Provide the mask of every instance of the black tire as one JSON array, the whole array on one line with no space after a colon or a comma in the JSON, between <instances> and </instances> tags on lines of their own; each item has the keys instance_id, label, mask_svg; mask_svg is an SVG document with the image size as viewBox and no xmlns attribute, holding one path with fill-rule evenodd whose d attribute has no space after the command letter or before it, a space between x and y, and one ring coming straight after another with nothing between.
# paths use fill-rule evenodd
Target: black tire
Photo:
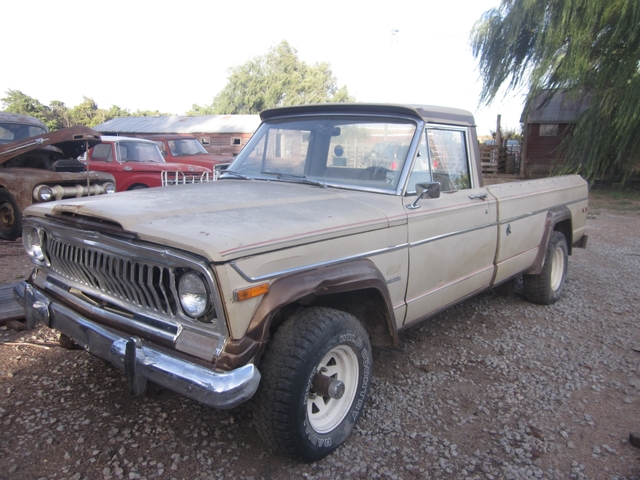
<instances>
[{"instance_id":1,"label":"black tire","mask_svg":"<svg viewBox=\"0 0 640 480\"><path fill-rule=\"evenodd\" d=\"M137 185L135 185L129 188L130 192L132 190L137 190L149 188L147 185L139 184Z\"/></svg>"},{"instance_id":2,"label":"black tire","mask_svg":"<svg viewBox=\"0 0 640 480\"><path fill-rule=\"evenodd\" d=\"M562 233L555 231L551 235L548 245L542 270L539 274L533 275L523 275L523 289L526 299L534 303L547 305L555 303L561 296L564 288L568 264L568 250L566 240Z\"/></svg>"},{"instance_id":3,"label":"black tire","mask_svg":"<svg viewBox=\"0 0 640 480\"><path fill-rule=\"evenodd\" d=\"M262 379L254 404L254 419L259 435L271 448L297 460L312 461L323 458L341 445L350 435L361 413L367 397L371 376L371 347L367 333L359 321L348 313L328 308L313 307L302 311L288 319L276 333L260 363ZM323 368L327 376L344 382L344 392L340 398L316 395L313 385L314 375Z\"/></svg>"},{"instance_id":4,"label":"black tire","mask_svg":"<svg viewBox=\"0 0 640 480\"><path fill-rule=\"evenodd\" d=\"M70 337L63 333L60 333L59 339L59 343L60 347L67 350L71 350L75 348L76 344L74 340Z\"/></svg>"},{"instance_id":5,"label":"black tire","mask_svg":"<svg viewBox=\"0 0 640 480\"><path fill-rule=\"evenodd\" d=\"M22 224L22 214L14 198L8 190L4 188L0 188L0 238L13 241L21 236Z\"/></svg>"}]
</instances>

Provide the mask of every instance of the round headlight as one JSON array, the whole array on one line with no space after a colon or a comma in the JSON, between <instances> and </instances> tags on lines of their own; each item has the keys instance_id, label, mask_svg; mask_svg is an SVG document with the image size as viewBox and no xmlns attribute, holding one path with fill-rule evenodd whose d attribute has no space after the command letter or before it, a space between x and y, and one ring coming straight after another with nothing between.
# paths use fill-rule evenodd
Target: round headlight
<instances>
[{"instance_id":1,"label":"round headlight","mask_svg":"<svg viewBox=\"0 0 640 480\"><path fill-rule=\"evenodd\" d=\"M116 186L112 183L106 183L104 186L104 192L107 194L111 194L116 192Z\"/></svg>"},{"instance_id":2,"label":"round headlight","mask_svg":"<svg viewBox=\"0 0 640 480\"><path fill-rule=\"evenodd\" d=\"M42 238L38 229L32 227L27 234L28 235L23 235L25 249L28 254L38 262L44 262L45 258L44 251L42 245Z\"/></svg>"},{"instance_id":3,"label":"round headlight","mask_svg":"<svg viewBox=\"0 0 640 480\"><path fill-rule=\"evenodd\" d=\"M196 318L204 314L208 305L208 292L204 281L195 273L189 272L181 276L179 281L178 290L180 301L185 313L191 317Z\"/></svg>"},{"instance_id":4,"label":"round headlight","mask_svg":"<svg viewBox=\"0 0 640 480\"><path fill-rule=\"evenodd\" d=\"M46 186L39 186L37 192L37 197L39 201L43 202L50 201L53 197L53 193L50 187Z\"/></svg>"}]
</instances>

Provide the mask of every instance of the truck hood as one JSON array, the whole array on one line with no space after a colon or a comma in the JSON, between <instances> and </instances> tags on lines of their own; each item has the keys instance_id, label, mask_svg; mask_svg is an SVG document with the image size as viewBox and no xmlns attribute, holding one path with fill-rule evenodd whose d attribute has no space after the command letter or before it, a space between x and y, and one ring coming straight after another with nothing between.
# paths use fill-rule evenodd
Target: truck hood
<instances>
[{"instance_id":1,"label":"truck hood","mask_svg":"<svg viewBox=\"0 0 640 480\"><path fill-rule=\"evenodd\" d=\"M44 149L55 150L62 153L65 158L76 158L83 154L86 150L96 145L101 142L100 134L96 131L84 126L76 126L51 132L4 144L0 144L0 165L11 159L31 151Z\"/></svg>"},{"instance_id":2,"label":"truck hood","mask_svg":"<svg viewBox=\"0 0 640 480\"><path fill-rule=\"evenodd\" d=\"M215 262L223 262L276 249L384 228L392 222L404 222L402 203L398 197L290 183L240 180L224 180L208 183L125 192L108 195L69 200L46 205L35 205L25 213L33 215L58 214L68 213L98 218L120 224L124 230L135 233L141 240L186 250L203 256ZM397 212L392 221L385 212Z\"/></svg>"}]
</instances>

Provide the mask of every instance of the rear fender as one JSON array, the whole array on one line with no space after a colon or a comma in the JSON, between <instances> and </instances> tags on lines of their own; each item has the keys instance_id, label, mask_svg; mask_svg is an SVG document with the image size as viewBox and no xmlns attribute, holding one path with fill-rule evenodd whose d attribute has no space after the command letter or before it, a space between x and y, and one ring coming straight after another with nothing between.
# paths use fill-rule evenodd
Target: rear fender
<instances>
[{"instance_id":1,"label":"rear fender","mask_svg":"<svg viewBox=\"0 0 640 480\"><path fill-rule=\"evenodd\" d=\"M567 221L571 222L571 212L567 206L558 206L548 211L545 221L543 234L539 246L537 255L531 268L524 273L534 275L539 274L542 270L550 237L556 226L562 222ZM571 248L572 243L571 234L571 227L566 231L562 231L566 238L568 248Z\"/></svg>"}]
</instances>

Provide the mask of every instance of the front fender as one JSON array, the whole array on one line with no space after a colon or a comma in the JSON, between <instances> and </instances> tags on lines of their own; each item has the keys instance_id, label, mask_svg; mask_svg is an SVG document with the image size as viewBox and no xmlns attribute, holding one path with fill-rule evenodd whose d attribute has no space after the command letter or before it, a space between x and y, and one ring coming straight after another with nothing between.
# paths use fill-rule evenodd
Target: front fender
<instances>
[{"instance_id":1,"label":"front fender","mask_svg":"<svg viewBox=\"0 0 640 480\"><path fill-rule=\"evenodd\" d=\"M367 259L358 259L294 274L276 279L269 287L269 292L264 295L253 316L246 333L242 339L229 341L226 346L217 363L217 368L224 370L236 368L253 360L261 354L267 342L272 321L276 313L283 307L309 295L323 296L369 289L373 289L379 292L385 303L385 322L393 344L397 345L398 337L392 303L385 279L374 263Z\"/></svg>"}]
</instances>

